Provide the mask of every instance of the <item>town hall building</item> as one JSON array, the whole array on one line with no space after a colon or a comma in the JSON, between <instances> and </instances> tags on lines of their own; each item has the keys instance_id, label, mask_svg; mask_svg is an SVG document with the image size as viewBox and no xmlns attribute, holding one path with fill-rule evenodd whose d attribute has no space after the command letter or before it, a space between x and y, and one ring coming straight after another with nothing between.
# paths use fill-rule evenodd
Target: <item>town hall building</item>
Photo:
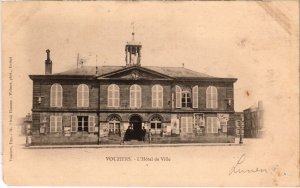
<instances>
[{"instance_id":1,"label":"town hall building","mask_svg":"<svg viewBox=\"0 0 300 188\"><path fill-rule=\"evenodd\" d=\"M33 145L62 144L122 144L126 130L131 129L130 137L125 140L124 144L129 143L133 140L137 143L143 143L141 137L143 130L148 136L151 132L151 144L180 143L221 142L225 143L234 142L235 129L234 118L234 83L238 80L234 78L220 78L201 73L182 67L170 67L142 66L141 52L142 44L137 42L133 39L125 45L125 59L124 66L83 66L58 73L52 73L52 66L56 63L51 61L50 50L46 50L47 56L45 63L45 75L29 75L30 79L33 81L31 143ZM146 138L144 144L150 144Z\"/></svg>"}]
</instances>

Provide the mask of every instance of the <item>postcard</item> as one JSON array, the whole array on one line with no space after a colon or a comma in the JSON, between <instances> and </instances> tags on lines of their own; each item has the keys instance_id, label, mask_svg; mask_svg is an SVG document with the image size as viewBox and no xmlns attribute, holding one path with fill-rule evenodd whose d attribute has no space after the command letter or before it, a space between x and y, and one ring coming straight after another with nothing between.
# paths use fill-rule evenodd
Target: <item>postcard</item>
<instances>
[{"instance_id":1,"label":"postcard","mask_svg":"<svg viewBox=\"0 0 300 188\"><path fill-rule=\"evenodd\" d=\"M299 8L299 1L84 1L30 1L2 2L2 84L3 180L7 185L26 186L160 186L299 186Z\"/></svg>"}]
</instances>

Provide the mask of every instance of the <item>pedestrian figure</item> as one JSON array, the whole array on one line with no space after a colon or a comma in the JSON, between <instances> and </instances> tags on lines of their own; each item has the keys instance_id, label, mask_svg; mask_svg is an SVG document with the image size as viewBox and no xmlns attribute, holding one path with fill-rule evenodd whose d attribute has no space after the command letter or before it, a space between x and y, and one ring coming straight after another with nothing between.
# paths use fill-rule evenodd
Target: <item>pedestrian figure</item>
<instances>
[{"instance_id":1,"label":"pedestrian figure","mask_svg":"<svg viewBox=\"0 0 300 188\"><path fill-rule=\"evenodd\" d=\"M141 135L143 143L145 140L146 130L144 126L143 126L142 131L142 135Z\"/></svg>"},{"instance_id":2,"label":"pedestrian figure","mask_svg":"<svg viewBox=\"0 0 300 188\"><path fill-rule=\"evenodd\" d=\"M124 141L129 141L130 139L131 131L131 127L129 126L126 131L124 137Z\"/></svg>"},{"instance_id":3,"label":"pedestrian figure","mask_svg":"<svg viewBox=\"0 0 300 188\"><path fill-rule=\"evenodd\" d=\"M148 136L149 145L151 142L152 136L151 129L149 129Z\"/></svg>"},{"instance_id":4,"label":"pedestrian figure","mask_svg":"<svg viewBox=\"0 0 300 188\"><path fill-rule=\"evenodd\" d=\"M120 134L121 142L120 144L124 144L125 138L125 131L124 130L120 130Z\"/></svg>"}]
</instances>

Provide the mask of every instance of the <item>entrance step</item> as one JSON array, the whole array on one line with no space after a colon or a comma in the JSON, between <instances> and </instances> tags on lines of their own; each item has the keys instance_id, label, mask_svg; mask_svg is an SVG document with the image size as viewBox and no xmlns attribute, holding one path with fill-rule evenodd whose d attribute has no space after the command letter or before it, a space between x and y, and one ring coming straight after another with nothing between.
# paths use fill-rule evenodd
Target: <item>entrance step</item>
<instances>
[{"instance_id":1,"label":"entrance step","mask_svg":"<svg viewBox=\"0 0 300 188\"><path fill-rule=\"evenodd\" d=\"M136 140L129 140L131 141L126 141L125 140L124 145L137 145L146 144L146 142L144 142Z\"/></svg>"}]
</instances>

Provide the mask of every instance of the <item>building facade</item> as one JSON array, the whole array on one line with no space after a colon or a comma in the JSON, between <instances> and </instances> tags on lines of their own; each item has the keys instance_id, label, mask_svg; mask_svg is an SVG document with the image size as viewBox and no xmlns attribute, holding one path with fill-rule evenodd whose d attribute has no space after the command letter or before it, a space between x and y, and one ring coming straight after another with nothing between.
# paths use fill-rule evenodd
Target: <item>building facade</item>
<instances>
[{"instance_id":1,"label":"building facade","mask_svg":"<svg viewBox=\"0 0 300 188\"><path fill-rule=\"evenodd\" d=\"M263 127L264 129L263 122L263 115L264 111L263 109L263 105L261 101L259 101L257 106L253 106L243 111L244 115L244 137L247 138L259 138L263 136L263 131L264 133Z\"/></svg>"},{"instance_id":2,"label":"building facade","mask_svg":"<svg viewBox=\"0 0 300 188\"><path fill-rule=\"evenodd\" d=\"M132 128L131 140L139 140L143 127L147 133L151 132L152 138L151 143L180 143L203 142L234 142L234 132L235 126L234 121L229 121L234 115L234 84L237 78L220 78L211 76L181 67L169 67L141 66L141 51L142 45L133 40L125 45L125 66L104 66L100 67L82 66L60 73L52 74L52 62L50 58L50 50L47 50L47 58L45 62L45 75L29 75L33 82L32 133L31 144L35 145L46 144L119 144L128 128Z\"/></svg>"}]
</instances>

